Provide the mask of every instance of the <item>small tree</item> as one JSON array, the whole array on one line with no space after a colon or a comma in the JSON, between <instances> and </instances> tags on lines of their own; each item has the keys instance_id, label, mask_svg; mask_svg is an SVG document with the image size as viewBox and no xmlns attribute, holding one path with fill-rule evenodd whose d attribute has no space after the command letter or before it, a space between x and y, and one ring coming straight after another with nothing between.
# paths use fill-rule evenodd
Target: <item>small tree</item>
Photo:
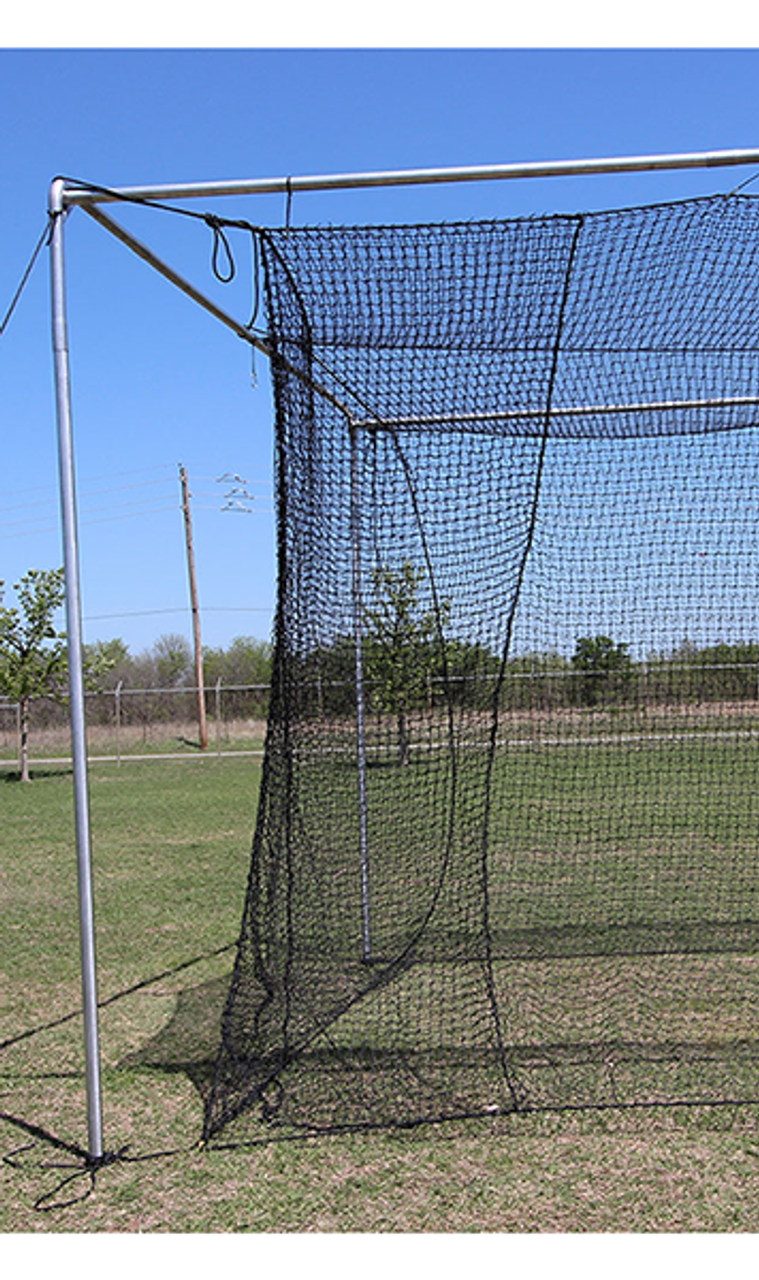
<instances>
[{"instance_id":1,"label":"small tree","mask_svg":"<svg viewBox=\"0 0 759 1280\"><path fill-rule=\"evenodd\" d=\"M407 719L409 712L426 694L429 679L437 663L436 645L437 621L434 611L422 612L417 591L425 575L406 560L397 570L387 565L378 566L373 573L374 606L365 610L366 632L366 674L374 684L373 697L378 709L394 715L397 721L399 758L402 765L408 764L409 752ZM443 606L444 620L448 613L448 604Z\"/></svg>"},{"instance_id":2,"label":"small tree","mask_svg":"<svg viewBox=\"0 0 759 1280\"><path fill-rule=\"evenodd\" d=\"M600 635L595 637L586 637L578 639L572 659L572 666L582 676L580 688L581 700L587 705L596 705L611 690L622 694L634 672L627 644L617 643L607 636Z\"/></svg>"},{"instance_id":3,"label":"small tree","mask_svg":"<svg viewBox=\"0 0 759 1280\"><path fill-rule=\"evenodd\" d=\"M31 570L14 585L19 608L8 608L0 603L0 690L19 705L21 740L21 781L29 782L28 743L29 702L33 698L46 696L60 700L64 690L67 672L66 636L56 630L53 619L64 601L64 577L62 569L54 570ZM0 601L4 583L0 580Z\"/></svg>"},{"instance_id":4,"label":"small tree","mask_svg":"<svg viewBox=\"0 0 759 1280\"><path fill-rule=\"evenodd\" d=\"M68 656L65 633L56 630L54 619L65 598L63 569L50 570L29 570L13 588L17 596L18 608L9 608L0 603L0 690L19 706L21 782L29 782L29 708L32 698L48 697L61 704L68 699ZM116 664L115 654L106 647L97 644L86 648L84 655L84 679L89 688L94 688L101 677ZM3 598L4 582L0 579L0 602Z\"/></svg>"}]
</instances>

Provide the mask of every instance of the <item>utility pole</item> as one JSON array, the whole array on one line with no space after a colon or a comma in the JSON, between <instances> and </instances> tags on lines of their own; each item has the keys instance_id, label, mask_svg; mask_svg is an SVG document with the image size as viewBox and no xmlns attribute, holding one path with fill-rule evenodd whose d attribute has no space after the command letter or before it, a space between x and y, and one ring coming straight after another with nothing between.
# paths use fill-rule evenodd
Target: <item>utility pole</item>
<instances>
[{"instance_id":1,"label":"utility pole","mask_svg":"<svg viewBox=\"0 0 759 1280\"><path fill-rule=\"evenodd\" d=\"M184 516L188 570L193 627L196 681L198 696L198 718L200 745L201 750L206 750L208 746L208 736L205 701L200 619L192 535L192 524L190 506L190 498L186 468L180 464L179 472L182 496L182 509Z\"/></svg>"}]
</instances>

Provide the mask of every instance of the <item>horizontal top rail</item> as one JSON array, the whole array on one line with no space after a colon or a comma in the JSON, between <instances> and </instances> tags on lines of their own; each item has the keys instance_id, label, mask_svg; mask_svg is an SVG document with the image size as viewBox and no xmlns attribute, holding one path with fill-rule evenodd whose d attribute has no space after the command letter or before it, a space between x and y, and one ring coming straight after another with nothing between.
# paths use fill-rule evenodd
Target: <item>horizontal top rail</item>
<instances>
[{"instance_id":1,"label":"horizontal top rail","mask_svg":"<svg viewBox=\"0 0 759 1280\"><path fill-rule=\"evenodd\" d=\"M327 191L412 185L589 175L718 167L759 164L759 149L734 149L716 151L608 158L531 162L459 167L433 168L267 178L133 186L106 189L57 178L62 206L103 203L121 200L150 200L185 199L258 194L286 194L310 191Z\"/></svg>"},{"instance_id":2,"label":"horizontal top rail","mask_svg":"<svg viewBox=\"0 0 759 1280\"><path fill-rule=\"evenodd\" d=\"M658 413L699 409L749 407L759 405L759 397L753 395L645 402L595 403L575 405L552 405L550 409L544 406L477 412L381 417L353 420L352 424L356 429L379 430L411 426L415 427L462 424L482 425L537 420L603 415Z\"/></svg>"}]
</instances>

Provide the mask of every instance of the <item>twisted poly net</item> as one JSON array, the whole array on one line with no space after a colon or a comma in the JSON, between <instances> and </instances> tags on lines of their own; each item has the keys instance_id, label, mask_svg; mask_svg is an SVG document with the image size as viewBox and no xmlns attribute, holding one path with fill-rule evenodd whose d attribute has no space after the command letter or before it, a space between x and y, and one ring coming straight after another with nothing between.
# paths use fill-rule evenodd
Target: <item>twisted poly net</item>
<instances>
[{"instance_id":1,"label":"twisted poly net","mask_svg":"<svg viewBox=\"0 0 759 1280\"><path fill-rule=\"evenodd\" d=\"M279 583L273 692L247 901L204 1132L277 1131L402 1124L536 1108L758 1099L759 793L759 205L753 197L718 197L615 212L435 226L299 228L261 232L275 392Z\"/></svg>"}]
</instances>

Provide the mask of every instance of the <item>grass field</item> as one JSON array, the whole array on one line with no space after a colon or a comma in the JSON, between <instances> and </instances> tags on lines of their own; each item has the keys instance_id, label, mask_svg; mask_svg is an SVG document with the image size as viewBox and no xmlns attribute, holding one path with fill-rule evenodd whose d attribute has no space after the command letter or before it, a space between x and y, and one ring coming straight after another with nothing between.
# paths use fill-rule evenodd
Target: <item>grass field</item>
<instances>
[{"instance_id":1,"label":"grass field","mask_svg":"<svg viewBox=\"0 0 759 1280\"><path fill-rule=\"evenodd\" d=\"M759 1106L677 1107L512 1115L399 1132L386 1131L199 1151L202 1105L198 1083L212 1060L243 902L260 767L256 760L209 758L93 765L91 787L106 1146L126 1157L99 1173L93 1194L81 1176L57 1192L62 1180L79 1169L74 1151L86 1144L71 775L64 767L37 767L30 787L0 773L0 867L3 925L0 947L3 1005L0 1039L0 1133L3 1187L0 1227L4 1232L542 1232L756 1232L759 1228ZM754 875L731 816L725 763L716 747L701 757L702 776L686 795L671 795L665 833L676 878L686 844L727 842L746 891ZM637 749L637 766L586 762L588 784L596 798L599 838L593 867L597 886L609 878L610 770L617 770L617 803L627 810L658 775ZM578 834L582 824L563 791L561 753L545 753L540 782L531 767L521 789L535 809L546 784ZM721 998L714 976L692 1017L713 1020ZM518 834L505 824L498 843L513 879ZM156 1052L178 1025L192 1032L172 1053ZM535 826L537 843L551 839L546 817ZM643 886L632 877L629 901L639 901ZM752 778L753 760L745 754L741 767ZM519 907L529 924L529 893ZM50 1208L68 1197L77 1200L68 1208Z\"/></svg>"}]
</instances>

